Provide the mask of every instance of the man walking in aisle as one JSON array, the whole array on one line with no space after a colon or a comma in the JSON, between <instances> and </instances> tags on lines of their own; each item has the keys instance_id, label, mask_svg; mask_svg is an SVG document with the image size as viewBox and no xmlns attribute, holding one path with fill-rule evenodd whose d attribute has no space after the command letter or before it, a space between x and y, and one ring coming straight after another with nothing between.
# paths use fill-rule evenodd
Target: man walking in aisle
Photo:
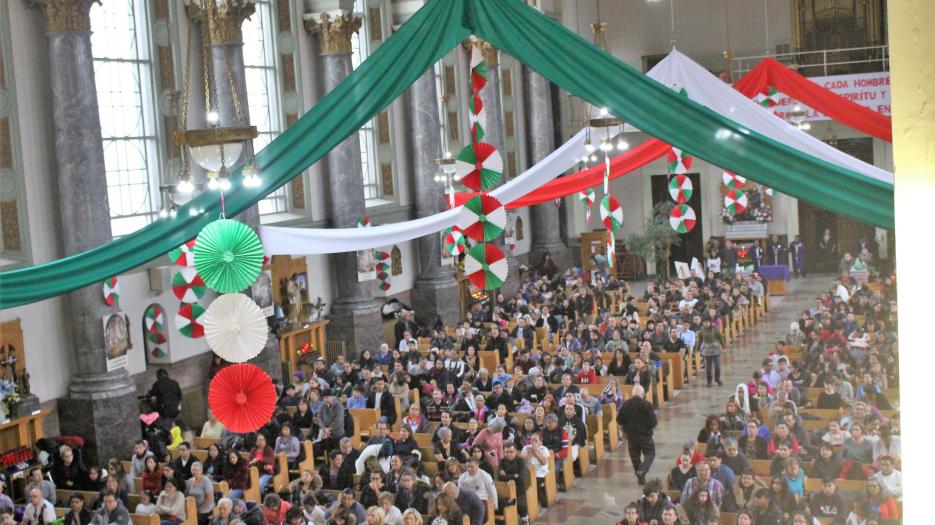
<instances>
[{"instance_id":1,"label":"man walking in aisle","mask_svg":"<svg viewBox=\"0 0 935 525\"><path fill-rule=\"evenodd\" d=\"M643 485L655 456L655 447L653 439L653 429L658 425L653 404L644 399L645 393L643 386L636 384L632 390L632 397L623 403L617 418L618 423L627 435L629 453L639 484Z\"/></svg>"}]
</instances>

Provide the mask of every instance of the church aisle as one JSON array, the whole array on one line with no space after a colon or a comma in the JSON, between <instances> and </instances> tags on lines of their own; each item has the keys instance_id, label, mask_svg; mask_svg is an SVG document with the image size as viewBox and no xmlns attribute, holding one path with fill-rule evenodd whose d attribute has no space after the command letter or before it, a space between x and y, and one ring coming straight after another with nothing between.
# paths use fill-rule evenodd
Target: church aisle
<instances>
[{"instance_id":1,"label":"church aisle","mask_svg":"<svg viewBox=\"0 0 935 525\"><path fill-rule=\"evenodd\" d=\"M658 415L659 423L655 433L656 457L647 479L659 478L664 482L668 471L674 466L682 444L689 441L693 443L708 414L722 412L727 399L739 382L746 381L768 351L773 342L784 337L791 321L800 317L802 311L812 305L815 297L831 283L830 275L791 280L786 296L772 298L766 320L749 330L732 345L722 358L722 378L725 386L706 388L703 381L694 381L690 386L676 393L673 401L667 404ZM536 523L568 523L578 518L597 518L602 524L622 519L623 507L640 497L641 493L624 442L616 450L607 453L604 460L584 478L576 478L572 491L559 494L559 499Z\"/></svg>"}]
</instances>

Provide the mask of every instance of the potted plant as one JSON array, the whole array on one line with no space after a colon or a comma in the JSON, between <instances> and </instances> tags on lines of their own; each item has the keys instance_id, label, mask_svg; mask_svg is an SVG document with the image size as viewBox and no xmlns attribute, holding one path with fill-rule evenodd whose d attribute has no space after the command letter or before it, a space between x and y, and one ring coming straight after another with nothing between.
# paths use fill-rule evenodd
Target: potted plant
<instances>
[{"instance_id":1,"label":"potted plant","mask_svg":"<svg viewBox=\"0 0 935 525\"><path fill-rule=\"evenodd\" d=\"M664 275L667 279L670 275L669 260L672 246L679 245L681 240L679 234L673 230L670 224L669 217L674 204L670 202L661 202L654 206L651 214L646 220L642 233L634 233L627 236L624 242L628 250L635 252L646 261L655 261L657 275L661 273L658 268L665 268Z\"/></svg>"}]
</instances>

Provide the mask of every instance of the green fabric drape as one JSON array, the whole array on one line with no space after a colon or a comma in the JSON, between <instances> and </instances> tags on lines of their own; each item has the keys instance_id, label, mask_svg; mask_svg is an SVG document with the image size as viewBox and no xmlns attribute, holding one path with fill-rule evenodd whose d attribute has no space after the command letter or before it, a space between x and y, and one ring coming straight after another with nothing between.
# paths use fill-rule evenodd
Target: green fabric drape
<instances>
[{"instance_id":1,"label":"green fabric drape","mask_svg":"<svg viewBox=\"0 0 935 525\"><path fill-rule=\"evenodd\" d=\"M318 160L401 95L418 77L470 34L461 24L462 1L430 1L340 84L294 124L255 156L263 177L261 188L251 189L239 185L240 171L232 175L233 189L225 194L226 214L231 217L244 210L284 184ZM100 282L164 255L170 250L195 237L205 225L219 217L220 204L217 192L207 192L180 208L176 218L159 220L133 233L105 245L61 259L30 267L0 273L0 308L7 308L56 296L87 285ZM205 208L205 213L191 216L190 208Z\"/></svg>"},{"instance_id":2,"label":"green fabric drape","mask_svg":"<svg viewBox=\"0 0 935 525\"><path fill-rule=\"evenodd\" d=\"M435 0L423 7L340 85L255 157L264 179L259 189L247 189L238 184L225 196L228 216L241 212L310 166L389 104L448 51L473 32L562 87L597 106L606 106L615 114L648 133L712 163L793 196L849 217L893 229L893 188L877 181L808 156L756 133L677 94L601 50L518 0ZM91 250L32 267L0 273L0 309L30 303L99 282L161 256L169 250L195 237L202 227L220 215L218 195L207 192L179 210L178 218L160 220L126 237ZM204 208L206 213L190 216L189 208Z\"/></svg>"}]
</instances>

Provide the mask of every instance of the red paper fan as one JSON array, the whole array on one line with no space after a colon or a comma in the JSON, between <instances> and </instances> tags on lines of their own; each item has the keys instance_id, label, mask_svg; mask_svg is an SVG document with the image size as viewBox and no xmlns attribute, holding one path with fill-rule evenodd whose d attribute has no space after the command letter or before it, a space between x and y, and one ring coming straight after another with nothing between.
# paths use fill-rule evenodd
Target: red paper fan
<instances>
[{"instance_id":1,"label":"red paper fan","mask_svg":"<svg viewBox=\"0 0 935 525\"><path fill-rule=\"evenodd\" d=\"M269 421L273 414L276 402L276 392L270 377L257 366L249 364L235 364L223 368L214 378L211 383L208 398L210 408L225 428L237 433L243 433L256 431Z\"/></svg>"}]
</instances>

